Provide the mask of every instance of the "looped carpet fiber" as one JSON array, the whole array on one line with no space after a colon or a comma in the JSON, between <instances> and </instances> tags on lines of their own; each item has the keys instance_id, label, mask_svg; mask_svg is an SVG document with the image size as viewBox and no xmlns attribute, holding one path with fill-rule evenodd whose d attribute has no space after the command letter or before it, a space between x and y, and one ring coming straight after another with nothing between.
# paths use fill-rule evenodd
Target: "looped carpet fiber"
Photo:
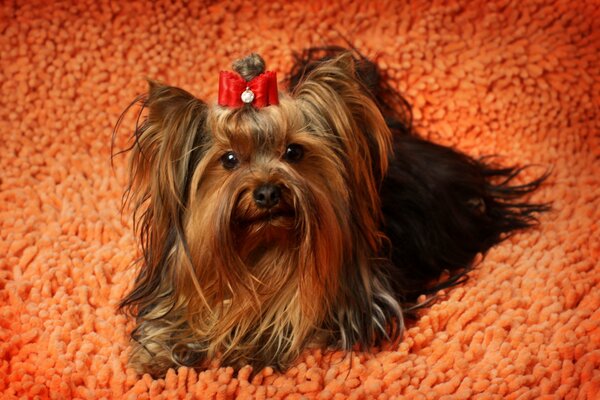
<instances>
[{"instance_id":1,"label":"looped carpet fiber","mask_svg":"<svg viewBox=\"0 0 600 400\"><path fill-rule=\"evenodd\" d=\"M600 5L594 1L471 1L353 2L275 1L263 4L169 1L2 1L0 8L0 398L160 399L165 398L388 398L509 399L600 398L599 196L600 192ZM201 373L184 367L157 381L126 369L130 321L116 312L116 305L131 283L135 272L127 267L137 255L129 214L120 215L120 201L127 173L125 157L117 157L111 169L110 144L112 128L122 110L146 88L145 77L183 87L205 100L215 100L219 69L228 69L230 61L251 51L262 53L270 69L283 72L291 65L292 53L310 45L341 43L342 34L386 69L392 82L414 105L415 123L422 134L435 141L455 146L472 155L500 154L504 164L538 164L527 172L531 178L551 167L552 175L533 200L553 202L553 211L543 216L540 227L517 235L491 251L465 284L448 292L407 331L402 341L368 353L345 354L309 349L290 370L280 374L268 369L252 378L247 368L238 372L216 367ZM125 148L132 115L117 138L116 148Z\"/></svg>"}]
</instances>

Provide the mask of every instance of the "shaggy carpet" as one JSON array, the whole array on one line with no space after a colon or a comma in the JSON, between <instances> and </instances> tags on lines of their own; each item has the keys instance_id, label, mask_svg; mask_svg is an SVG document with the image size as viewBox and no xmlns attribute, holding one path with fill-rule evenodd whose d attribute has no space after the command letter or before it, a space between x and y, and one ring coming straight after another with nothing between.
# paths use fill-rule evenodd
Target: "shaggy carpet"
<instances>
[{"instance_id":1,"label":"shaggy carpet","mask_svg":"<svg viewBox=\"0 0 600 400\"><path fill-rule=\"evenodd\" d=\"M261 2L135 1L4 1L0 7L0 398L158 399L165 398L396 398L567 399L600 398L600 247L599 238L600 200L600 3L592 1L430 1L344 2L282 1ZM541 167L530 176L552 167L552 176L532 200L553 202L553 211L542 216L540 227L517 235L488 253L466 284L452 290L423 314L398 344L348 356L336 351L309 350L284 374L267 369L253 378L248 369L213 368L203 372L182 368L157 381L126 368L131 321L116 312L116 304L130 286L134 271L128 267L137 254L129 216L120 214L120 201L126 178L126 161L122 156L110 164L110 133L121 111L146 88L145 77L180 86L205 99L215 99L219 69L229 69L230 60L255 50L263 55L272 70L287 71L294 52L308 46L340 42L343 35L369 56L376 58L414 106L415 123L422 134L435 141L455 146L472 155L500 154L504 163L534 163ZM115 145L125 146L125 133Z\"/></svg>"}]
</instances>

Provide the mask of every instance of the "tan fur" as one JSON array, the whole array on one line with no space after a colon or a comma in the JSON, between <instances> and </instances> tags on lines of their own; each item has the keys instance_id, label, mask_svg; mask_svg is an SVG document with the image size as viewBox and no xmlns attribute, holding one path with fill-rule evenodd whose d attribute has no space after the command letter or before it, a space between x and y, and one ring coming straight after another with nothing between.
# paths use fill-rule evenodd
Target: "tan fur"
<instances>
[{"instance_id":1,"label":"tan fur","mask_svg":"<svg viewBox=\"0 0 600 400\"><path fill-rule=\"evenodd\" d=\"M398 334L384 324L389 315L380 308L389 308L401 325L400 307L391 294L385 276L379 273L375 264L382 245L378 186L387 169L392 137L372 99L367 97L355 78L352 57L348 54L323 64L308 75L293 94L280 93L280 105L257 109L247 106L235 109L207 105L181 89L151 83L144 105L149 111L145 122L136 132L132 155L129 194L144 255L134 288L121 305L137 316L131 364L139 370L159 376L176 365L205 366L214 358L222 364L240 367L249 363L257 369L270 365L280 368L288 367L307 345L312 343L349 349L358 341L371 343L378 337ZM267 181L283 187L282 199L270 218L252 201L252 190ZM290 143L304 147L304 158L296 164L281 158ZM241 161L233 171L224 168L219 159L227 151L234 151Z\"/></svg>"}]
</instances>

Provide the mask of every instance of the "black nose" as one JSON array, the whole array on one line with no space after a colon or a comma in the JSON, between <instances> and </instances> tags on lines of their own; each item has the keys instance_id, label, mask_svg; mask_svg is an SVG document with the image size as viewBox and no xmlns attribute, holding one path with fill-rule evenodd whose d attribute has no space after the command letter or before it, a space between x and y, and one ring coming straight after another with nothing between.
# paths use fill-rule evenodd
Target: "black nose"
<instances>
[{"instance_id":1,"label":"black nose","mask_svg":"<svg viewBox=\"0 0 600 400\"><path fill-rule=\"evenodd\" d=\"M258 207L263 208L271 208L278 204L281 196L281 190L279 186L271 183L267 183L260 186L256 188L253 192L253 196L254 200Z\"/></svg>"}]
</instances>

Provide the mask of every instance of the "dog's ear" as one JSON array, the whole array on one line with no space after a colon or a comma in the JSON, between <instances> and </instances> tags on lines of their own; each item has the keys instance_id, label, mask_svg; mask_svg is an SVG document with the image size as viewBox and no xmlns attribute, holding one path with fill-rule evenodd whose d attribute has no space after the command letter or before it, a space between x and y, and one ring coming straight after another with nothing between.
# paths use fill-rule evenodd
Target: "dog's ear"
<instances>
[{"instance_id":1,"label":"dog's ear","mask_svg":"<svg viewBox=\"0 0 600 400\"><path fill-rule=\"evenodd\" d=\"M186 206L191 176L202 156L206 138L205 127L208 108L205 103L182 89L149 81L148 93L141 100L140 116L146 111L146 118L135 130L130 159L130 177L125 200L134 211L134 229L141 239L144 266L136 281L135 289L120 303L122 307L137 306L140 311L159 295L161 282L161 271L175 246L182 244L186 246L183 231L183 214Z\"/></svg>"},{"instance_id":2,"label":"dog's ear","mask_svg":"<svg viewBox=\"0 0 600 400\"><path fill-rule=\"evenodd\" d=\"M191 172L201 157L202 151L202 144L206 136L204 132L207 112L207 105L189 93L179 88L160 84L149 80L149 91L142 104L148 111L145 121L135 132L135 144L132 150L130 170L132 170L131 189L137 196L136 201L149 201L156 218L169 224L178 214L177 210L185 205Z\"/></svg>"},{"instance_id":3,"label":"dog's ear","mask_svg":"<svg viewBox=\"0 0 600 400\"><path fill-rule=\"evenodd\" d=\"M379 214L378 193L379 186L388 166L388 158L392 151L391 133L380 111L367 88L363 85L356 75L356 61L351 52L346 52L332 59L321 62L308 72L291 93L315 134L328 136L340 150L340 155L346 164L345 169L351 174L349 178L359 192L366 190L365 194L370 200L370 213Z\"/></svg>"}]
</instances>

